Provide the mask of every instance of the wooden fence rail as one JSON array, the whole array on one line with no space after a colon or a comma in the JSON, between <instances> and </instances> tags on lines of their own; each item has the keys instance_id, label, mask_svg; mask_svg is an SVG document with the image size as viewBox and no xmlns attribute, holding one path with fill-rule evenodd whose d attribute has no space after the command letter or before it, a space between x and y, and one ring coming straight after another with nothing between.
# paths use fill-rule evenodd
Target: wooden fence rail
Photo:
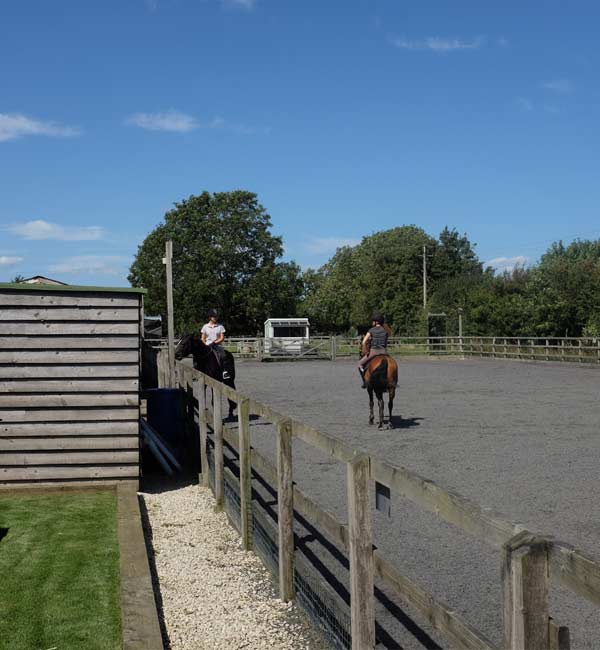
<instances>
[{"instance_id":1,"label":"wooden fence rail","mask_svg":"<svg viewBox=\"0 0 600 650\"><path fill-rule=\"evenodd\" d=\"M345 442L285 416L178 361L177 372L181 387L193 390L199 405L199 433L201 444L203 485L208 485L207 431L212 419L215 476L214 491L218 505L223 500L223 441L238 452L240 466L241 526L244 548L252 549L250 525L251 470L256 472L278 488L279 565L280 597L284 600L294 599L294 553L293 514L295 510L327 534L338 546L349 554L350 568L352 649L365 650L375 647L374 576L420 613L446 641L468 650L498 650L494 644L450 607L401 574L392 563L373 548L371 526L371 483L377 482L465 532L501 551L503 599L504 642L502 647L508 650L569 650L569 630L551 619L548 608L548 590L551 582L565 587L600 608L600 564L579 551L550 537L535 535L500 514L482 507L459 494L445 489L411 471L352 448ZM292 481L292 446L295 437L347 466L348 526L342 523L306 495ZM250 446L250 418L253 414L265 418L276 426L277 467ZM238 403L238 436L223 428L220 402L224 397ZM204 388L212 388L214 406L209 410Z\"/></svg>"},{"instance_id":2,"label":"wooden fence rail","mask_svg":"<svg viewBox=\"0 0 600 650\"><path fill-rule=\"evenodd\" d=\"M567 337L491 337L458 336L454 337L390 337L388 347L391 354L403 356L417 355L440 356L450 356L572 362L600 365L600 337L583 338ZM357 337L350 338L339 336L320 336L310 338L309 350L311 354L307 355L306 350L296 353L283 354L279 353L271 355L264 339L259 337L233 337L226 339L226 348L238 358L254 358L260 360L272 359L317 358L334 360L357 356L361 339ZM147 340L147 345L156 351L166 347L166 339ZM169 369L166 359L163 363L165 369L160 371L161 377Z\"/></svg>"}]
</instances>

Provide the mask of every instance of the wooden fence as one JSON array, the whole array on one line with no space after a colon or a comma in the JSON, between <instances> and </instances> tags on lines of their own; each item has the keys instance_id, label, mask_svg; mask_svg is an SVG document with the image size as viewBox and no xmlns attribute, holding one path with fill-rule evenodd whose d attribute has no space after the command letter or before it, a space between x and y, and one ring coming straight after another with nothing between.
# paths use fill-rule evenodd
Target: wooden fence
<instances>
[{"instance_id":1,"label":"wooden fence","mask_svg":"<svg viewBox=\"0 0 600 650\"><path fill-rule=\"evenodd\" d=\"M293 524L295 511L322 530L337 546L348 553L350 570L350 607L353 650L367 650L375 647L374 580L376 576L403 601L411 605L452 646L467 650L498 650L493 643L449 606L400 573L390 560L373 547L371 516L372 482L384 487L500 551L504 637L502 648L513 650L568 650L570 633L567 627L557 625L550 615L548 597L550 582L560 585L600 608L600 564L579 551L550 537L535 535L501 515L404 468L351 447L343 441L290 418L208 377L179 361L176 368L180 387L192 392L198 404L202 475L202 483L209 486L208 435L212 428L214 463L214 493L218 509L224 504L224 481L238 480L224 465L224 443L231 445L239 455L239 485L243 548L252 549L251 478L253 470L277 486L280 597L285 601L294 599L294 545ZM343 524L300 490L293 480L292 448L294 440L300 440L346 466L348 511L348 525ZM250 446L250 416L264 417L276 426L276 467ZM223 427L221 404L223 397L238 404L238 435ZM211 408L205 392L210 386L215 407Z\"/></svg>"},{"instance_id":2,"label":"wooden fence","mask_svg":"<svg viewBox=\"0 0 600 650\"><path fill-rule=\"evenodd\" d=\"M558 361L594 364L600 364L600 338L549 337L545 338L519 337L391 337L387 348L391 354L403 356L417 355L452 356L549 361ZM299 354L265 354L264 339L259 337L233 337L226 339L226 348L239 358L272 359L320 358L333 360L357 356L360 343L360 337L322 336L310 338L310 344ZM166 339L156 339L147 342L157 347L166 347Z\"/></svg>"}]
</instances>

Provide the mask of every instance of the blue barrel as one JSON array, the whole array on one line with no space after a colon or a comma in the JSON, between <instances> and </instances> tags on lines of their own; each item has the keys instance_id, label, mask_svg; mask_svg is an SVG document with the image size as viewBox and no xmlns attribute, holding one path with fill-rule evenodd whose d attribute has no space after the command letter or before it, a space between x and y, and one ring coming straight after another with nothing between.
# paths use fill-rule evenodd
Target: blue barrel
<instances>
[{"instance_id":1,"label":"blue barrel","mask_svg":"<svg viewBox=\"0 0 600 650\"><path fill-rule=\"evenodd\" d=\"M168 443L175 449L179 448L183 442L185 433L184 431L181 402L181 397L179 389L165 388L159 388L146 390L147 400L147 419L150 426L156 430L164 439Z\"/></svg>"}]
</instances>

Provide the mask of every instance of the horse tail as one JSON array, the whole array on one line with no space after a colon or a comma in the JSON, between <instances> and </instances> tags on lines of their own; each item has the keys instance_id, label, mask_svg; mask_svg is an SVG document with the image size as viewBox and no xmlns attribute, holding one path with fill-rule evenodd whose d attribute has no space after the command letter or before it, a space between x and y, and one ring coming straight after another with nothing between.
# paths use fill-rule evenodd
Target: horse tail
<instances>
[{"instance_id":1,"label":"horse tail","mask_svg":"<svg viewBox=\"0 0 600 650\"><path fill-rule=\"evenodd\" d=\"M373 371L371 375L371 381L381 381L386 382L388 366L388 361L386 357L382 357L380 362Z\"/></svg>"},{"instance_id":2,"label":"horse tail","mask_svg":"<svg viewBox=\"0 0 600 650\"><path fill-rule=\"evenodd\" d=\"M387 382L389 387L397 387L398 381L398 365L394 358L390 358L389 366L387 366Z\"/></svg>"}]
</instances>

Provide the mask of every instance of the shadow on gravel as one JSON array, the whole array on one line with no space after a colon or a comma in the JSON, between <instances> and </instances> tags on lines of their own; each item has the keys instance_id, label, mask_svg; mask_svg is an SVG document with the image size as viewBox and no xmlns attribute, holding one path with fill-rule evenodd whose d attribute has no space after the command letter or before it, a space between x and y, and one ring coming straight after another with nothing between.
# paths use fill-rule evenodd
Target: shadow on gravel
<instances>
[{"instance_id":1,"label":"shadow on gravel","mask_svg":"<svg viewBox=\"0 0 600 650\"><path fill-rule=\"evenodd\" d=\"M403 418L399 415L392 415L391 422L394 429L407 429L417 427L424 418L420 417L407 418Z\"/></svg>"},{"instance_id":2,"label":"shadow on gravel","mask_svg":"<svg viewBox=\"0 0 600 650\"><path fill-rule=\"evenodd\" d=\"M160 584L155 562L152 530L147 509L142 495L138 495L138 499L141 516L147 555L149 563L155 600L163 643L164 650L171 650L171 645L166 626L164 615Z\"/></svg>"}]
</instances>

